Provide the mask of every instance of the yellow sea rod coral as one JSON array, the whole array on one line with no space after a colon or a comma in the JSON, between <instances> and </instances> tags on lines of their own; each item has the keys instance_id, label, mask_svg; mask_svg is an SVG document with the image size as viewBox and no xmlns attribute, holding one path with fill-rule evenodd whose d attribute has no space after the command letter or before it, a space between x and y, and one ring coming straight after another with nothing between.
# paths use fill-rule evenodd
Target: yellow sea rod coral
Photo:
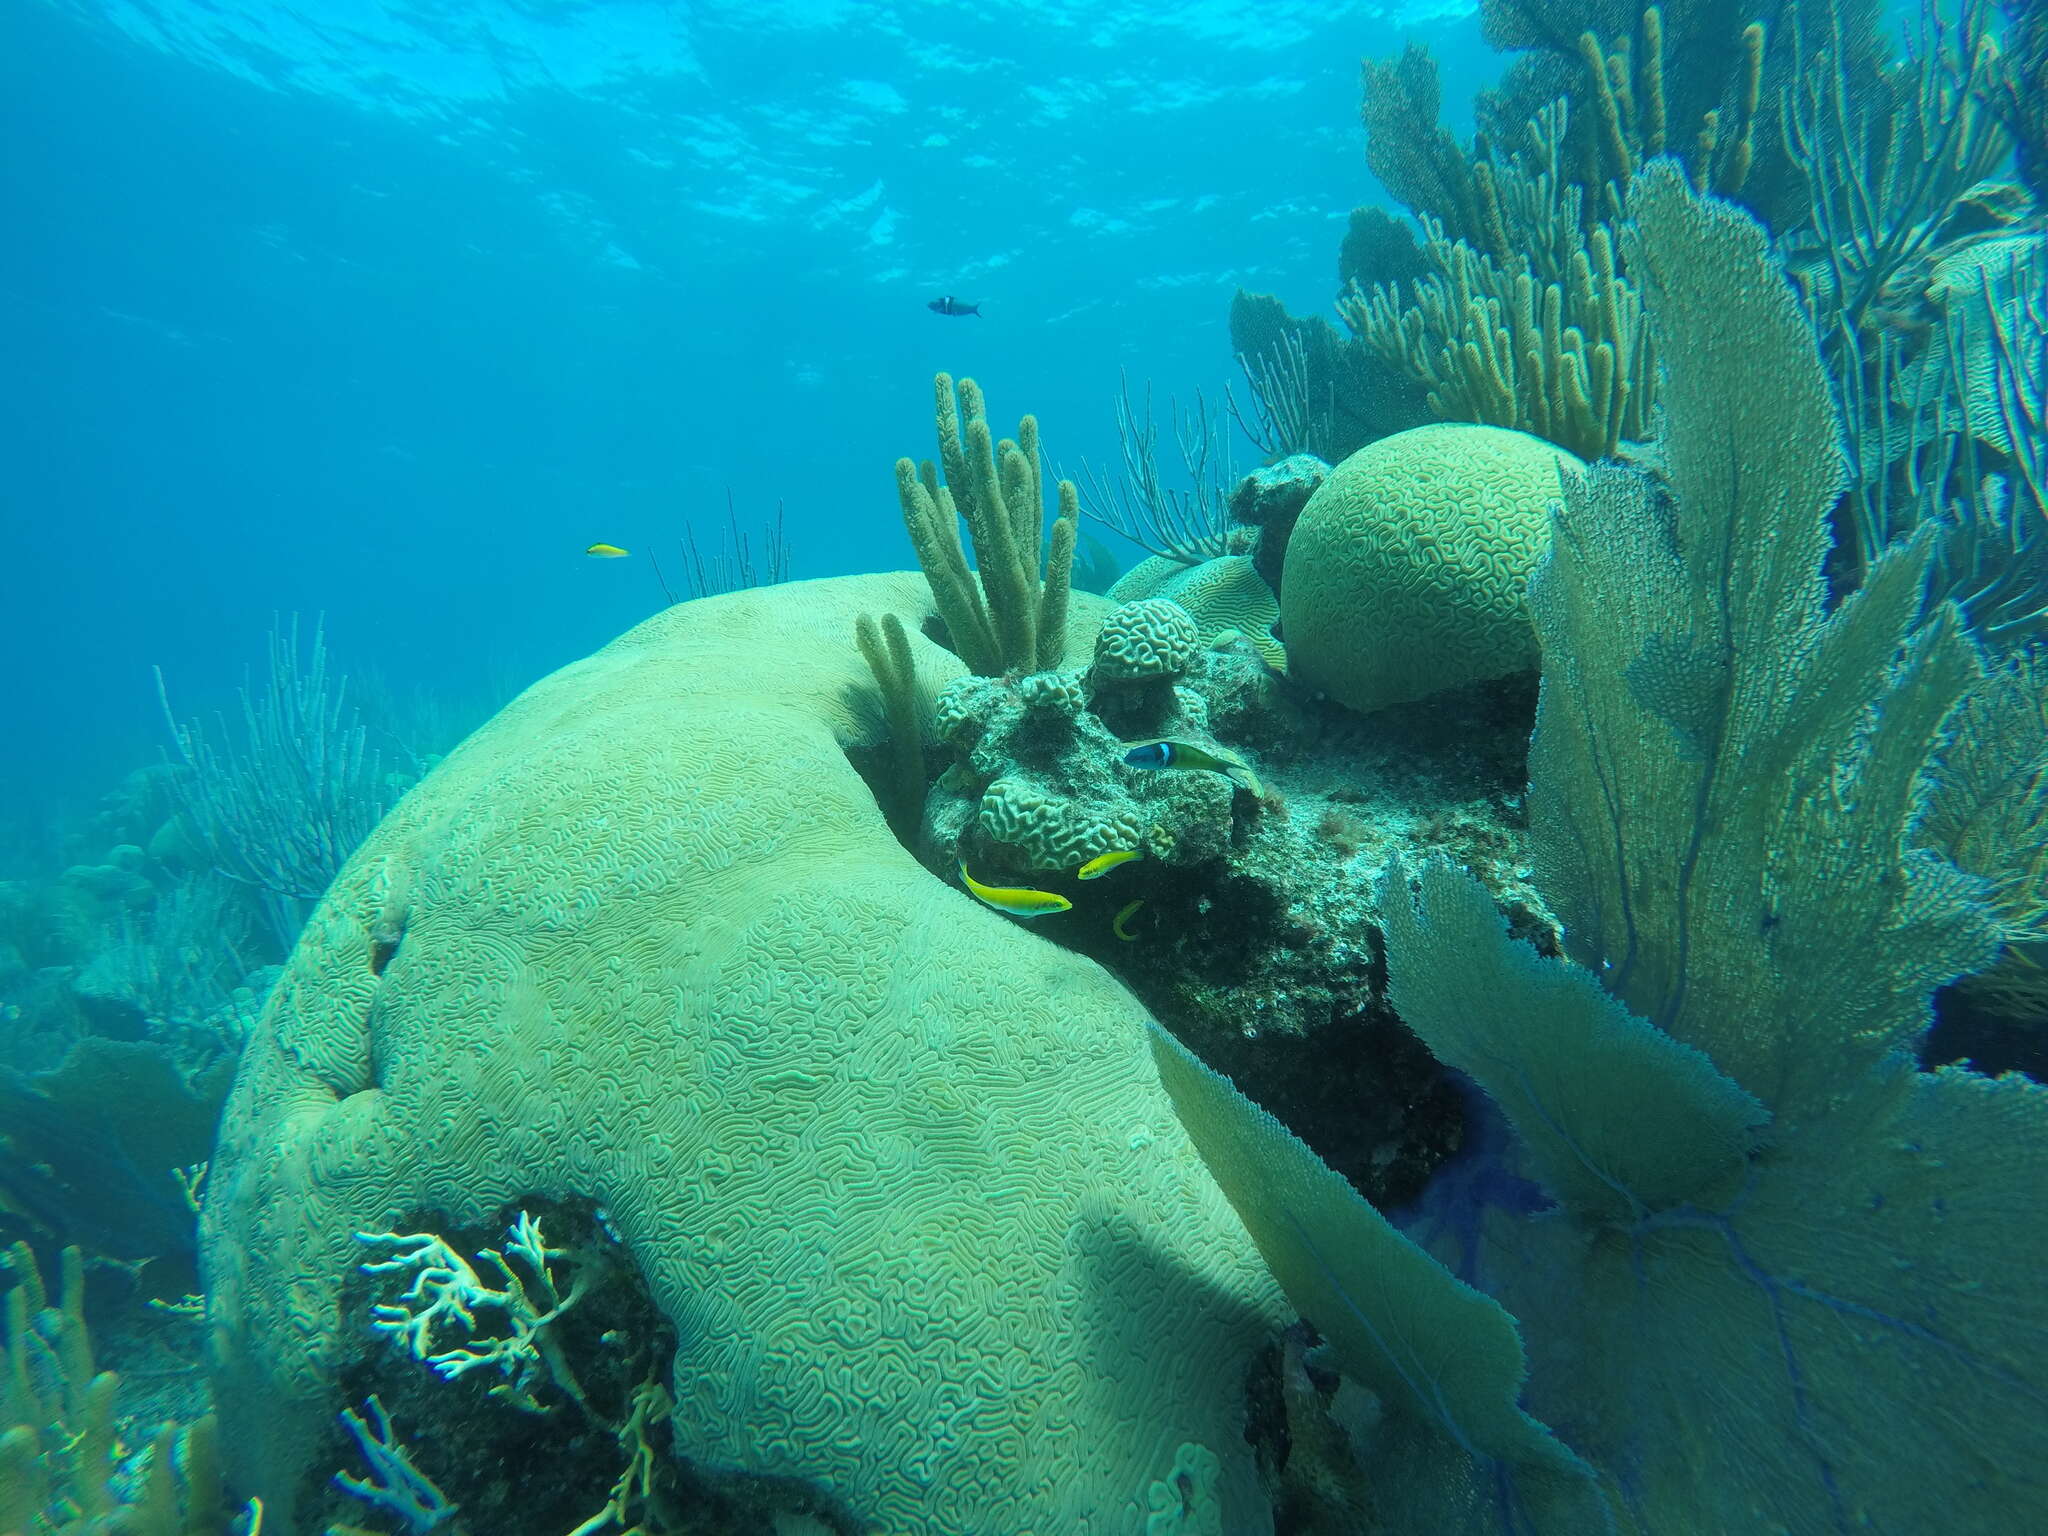
<instances>
[{"instance_id":1,"label":"yellow sea rod coral","mask_svg":"<svg viewBox=\"0 0 2048 1536\"><path fill-rule=\"evenodd\" d=\"M88 1533L120 1532L127 1536L217 1536L225 1528L215 1418L208 1414L185 1426L166 1421L156 1429L146 1454L136 1458L117 1433L118 1376L97 1367L85 1317L85 1263L78 1247L62 1250L56 1296L50 1294L29 1245L20 1241L0 1253L0 1531L13 1536L84 1536Z\"/></svg>"},{"instance_id":2,"label":"yellow sea rod coral","mask_svg":"<svg viewBox=\"0 0 2048 1536\"><path fill-rule=\"evenodd\" d=\"M219 1394L237 1485L262 1494L283 1530L333 1421L339 1371L376 1342L344 1323L340 1288L363 1254L354 1237L432 1212L463 1226L525 1199L599 1203L680 1337L671 1425L678 1451L702 1464L811 1481L860 1519L901 1534L1138 1532L1186 1443L1214 1452L1226 1530L1248 1536L1271 1529L1241 1430L1244 1363L1281 1316L1275 1290L1175 1120L1144 1047L1144 1010L1104 971L945 884L899 844L845 750L878 729L866 664L846 638L859 612L901 614L921 691L965 670L919 631L932 602L922 577L902 574L789 584L679 605L529 690L435 769L365 845L320 906L253 1035L225 1117L202 1228ZM379 976L369 962L382 868L405 871L403 937Z\"/></svg>"},{"instance_id":3,"label":"yellow sea rod coral","mask_svg":"<svg viewBox=\"0 0 2048 1536\"><path fill-rule=\"evenodd\" d=\"M1416 428L1369 444L1339 465L1311 498L1289 539L1282 585L1282 629L1293 673L1354 709L1367 711L1423 697L1453 687L1535 668L1537 652L1524 605L1524 586L1548 540L1550 508L1559 495L1560 473L1583 469L1579 460L1541 439L1499 427L1448 423Z\"/></svg>"}]
</instances>

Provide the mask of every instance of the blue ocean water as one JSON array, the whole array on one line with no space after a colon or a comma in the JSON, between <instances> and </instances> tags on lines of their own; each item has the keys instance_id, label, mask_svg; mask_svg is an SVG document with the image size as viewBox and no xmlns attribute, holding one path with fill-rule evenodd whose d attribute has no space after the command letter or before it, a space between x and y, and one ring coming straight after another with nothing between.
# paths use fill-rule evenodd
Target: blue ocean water
<instances>
[{"instance_id":1,"label":"blue ocean water","mask_svg":"<svg viewBox=\"0 0 2048 1536\"><path fill-rule=\"evenodd\" d=\"M1112 457L1120 372L1182 397L1234 379L1226 310L1235 287L1281 293L1298 312L1326 312L1336 289L1332 255L1352 205L1373 196L1356 129L1356 55L1427 37L1447 60L1453 108L1492 64L1457 7L1300 4L958 6L934 4L103 4L24 0L0 13L0 185L13 235L0 248L0 559L8 724L0 803L26 817L100 793L164 745L149 667L161 664L183 713L227 704L276 613L325 614L337 666L487 704L603 642L660 602L644 564L582 562L591 541L670 551L686 523L718 536L728 487L744 527L757 528L783 503L796 575L908 566L888 467L898 453L925 451L933 370L983 377L1000 418L1035 410L1058 462ZM986 302L982 319L942 319L924 305L944 293Z\"/></svg>"}]
</instances>

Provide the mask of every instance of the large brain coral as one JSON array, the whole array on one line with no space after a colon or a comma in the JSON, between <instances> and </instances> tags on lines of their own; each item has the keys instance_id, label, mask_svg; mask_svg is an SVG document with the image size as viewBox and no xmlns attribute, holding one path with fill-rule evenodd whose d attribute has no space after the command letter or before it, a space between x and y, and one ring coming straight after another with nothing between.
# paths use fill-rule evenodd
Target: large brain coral
<instances>
[{"instance_id":1,"label":"large brain coral","mask_svg":"<svg viewBox=\"0 0 2048 1536\"><path fill-rule=\"evenodd\" d=\"M1287 545L1281 598L1282 632L1294 674L1361 712L1427 696L1440 690L1533 668L1538 655L1523 601L1524 586L1548 539L1550 505L1559 496L1560 472L1584 467L1571 455L1527 433L1483 425L1444 423L1415 428L1369 444L1338 465L1305 507Z\"/></svg>"},{"instance_id":2,"label":"large brain coral","mask_svg":"<svg viewBox=\"0 0 2048 1536\"><path fill-rule=\"evenodd\" d=\"M526 692L416 787L350 863L315 915L251 1039L223 1124L202 1226L216 1384L237 1482L292 1530L295 1492L320 1485L342 1369L370 1342L344 1323L342 1284L362 1255L353 1235L433 1212L446 1224L478 1223L523 1198L597 1201L677 1331L675 1441L698 1462L806 1480L827 1489L853 1517L908 1536L995 1532L1117 1536L1144 1528L1150 1492L1190 1441L1220 1455L1228 1531L1269 1530L1240 1426L1245 1358L1281 1316L1269 1279L1183 1134L1146 1055L1140 1006L1104 972L944 885L897 844L844 747L869 727L871 682L850 635L858 611L927 612L924 581L898 574L743 591L673 608ZM956 659L914 638L927 685L959 671Z\"/></svg>"}]
</instances>

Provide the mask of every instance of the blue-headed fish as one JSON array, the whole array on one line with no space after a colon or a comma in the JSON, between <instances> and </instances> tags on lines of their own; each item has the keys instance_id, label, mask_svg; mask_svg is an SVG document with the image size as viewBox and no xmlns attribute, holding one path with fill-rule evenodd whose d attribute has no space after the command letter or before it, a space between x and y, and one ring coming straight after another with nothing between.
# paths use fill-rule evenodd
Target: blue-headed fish
<instances>
[{"instance_id":1,"label":"blue-headed fish","mask_svg":"<svg viewBox=\"0 0 2048 1536\"><path fill-rule=\"evenodd\" d=\"M1263 798L1263 788L1250 766L1241 758L1223 748L1205 748L1190 742L1168 739L1127 743L1122 760L1128 766L1144 770L1185 769L1213 771L1224 775L1257 798Z\"/></svg>"},{"instance_id":2,"label":"blue-headed fish","mask_svg":"<svg viewBox=\"0 0 2048 1536\"><path fill-rule=\"evenodd\" d=\"M948 295L928 302L928 308L934 312L945 316L962 317L968 316L980 317L980 302L970 302Z\"/></svg>"},{"instance_id":3,"label":"blue-headed fish","mask_svg":"<svg viewBox=\"0 0 2048 1536\"><path fill-rule=\"evenodd\" d=\"M587 556L603 559L614 559L628 557L630 551L610 543L598 542L588 547L585 552Z\"/></svg>"}]
</instances>

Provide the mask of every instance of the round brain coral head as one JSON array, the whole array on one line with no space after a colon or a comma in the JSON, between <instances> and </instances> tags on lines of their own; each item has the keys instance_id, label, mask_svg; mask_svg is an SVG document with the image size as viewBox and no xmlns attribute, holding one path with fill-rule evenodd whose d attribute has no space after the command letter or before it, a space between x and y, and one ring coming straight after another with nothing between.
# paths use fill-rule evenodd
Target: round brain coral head
<instances>
[{"instance_id":1,"label":"round brain coral head","mask_svg":"<svg viewBox=\"0 0 2048 1536\"><path fill-rule=\"evenodd\" d=\"M1371 443L1338 465L1305 507L1287 547L1281 604L1288 659L1295 674L1355 710L1368 711L1535 667L1538 652L1524 606L1525 583L1548 542L1551 504L1560 496L1560 474L1584 469L1579 459L1532 435L1490 426L1444 423L1409 430Z\"/></svg>"},{"instance_id":2,"label":"round brain coral head","mask_svg":"<svg viewBox=\"0 0 2048 1536\"><path fill-rule=\"evenodd\" d=\"M1099 682L1130 682L1176 677L1186 670L1200 645L1201 633L1194 617L1181 605L1165 598L1147 598L1115 607L1103 622L1096 641L1093 676Z\"/></svg>"}]
</instances>

